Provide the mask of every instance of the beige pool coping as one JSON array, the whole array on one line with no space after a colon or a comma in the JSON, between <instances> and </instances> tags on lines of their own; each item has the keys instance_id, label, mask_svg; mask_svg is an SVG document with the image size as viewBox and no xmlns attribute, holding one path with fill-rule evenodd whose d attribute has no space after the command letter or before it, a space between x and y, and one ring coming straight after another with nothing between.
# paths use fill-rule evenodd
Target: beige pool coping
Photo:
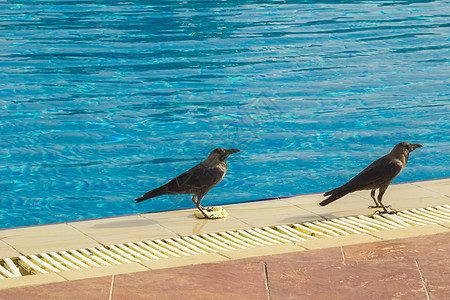
<instances>
[{"instance_id":1,"label":"beige pool coping","mask_svg":"<svg viewBox=\"0 0 450 300\"><path fill-rule=\"evenodd\" d=\"M148 213L116 217L0 230L0 258L76 249L123 243L160 239L258 227L297 223L355 215L372 215L376 210L366 208L373 203L369 191L362 191L348 195L336 202L324 207L317 205L323 198L322 193L310 194L229 205L223 205L230 214L226 219L214 220L201 220L194 217L194 209L188 209L164 212ZM296 243L236 250L128 264L97 268L28 276L17 278L0 279L0 289L112 275L205 263L215 262L332 247L450 232L450 223L433 225L417 226L410 228L393 230L300 242ZM450 178L394 184L386 192L383 202L399 210L450 204Z\"/></svg>"}]
</instances>

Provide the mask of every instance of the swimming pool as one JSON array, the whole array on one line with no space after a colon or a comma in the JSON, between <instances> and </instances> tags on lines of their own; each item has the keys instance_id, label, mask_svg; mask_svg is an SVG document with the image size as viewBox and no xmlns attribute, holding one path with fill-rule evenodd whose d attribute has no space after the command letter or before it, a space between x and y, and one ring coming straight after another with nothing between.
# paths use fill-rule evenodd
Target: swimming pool
<instances>
[{"instance_id":1,"label":"swimming pool","mask_svg":"<svg viewBox=\"0 0 450 300\"><path fill-rule=\"evenodd\" d=\"M214 147L234 147L243 151L230 157L228 175L201 203L205 205L235 203L270 197L324 191L339 185L401 141L418 142L425 146L411 154L410 163L394 182L450 177L448 153L450 149L449 52L449 1L164 1L164 7L158 1L111 2L107 1L40 1L0 2L0 60L1 66L0 115L1 143L0 152L1 228L192 207L189 196L163 196L135 205L133 199L173 178L204 159Z\"/></svg>"}]
</instances>

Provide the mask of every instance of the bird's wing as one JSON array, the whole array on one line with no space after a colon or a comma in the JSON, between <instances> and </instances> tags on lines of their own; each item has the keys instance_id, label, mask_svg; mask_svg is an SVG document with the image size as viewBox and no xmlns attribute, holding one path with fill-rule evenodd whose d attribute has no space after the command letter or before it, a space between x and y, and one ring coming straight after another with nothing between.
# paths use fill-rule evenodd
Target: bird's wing
<instances>
[{"instance_id":1,"label":"bird's wing","mask_svg":"<svg viewBox=\"0 0 450 300\"><path fill-rule=\"evenodd\" d=\"M377 160L370 165L353 178L345 185L346 189L353 190L369 189L378 188L383 185L388 184L400 173L403 168L401 161L390 156L391 155L386 155Z\"/></svg>"},{"instance_id":2,"label":"bird's wing","mask_svg":"<svg viewBox=\"0 0 450 300\"><path fill-rule=\"evenodd\" d=\"M210 188L220 182L224 175L224 172L218 168L206 168L203 164L199 164L186 172L180 175L173 179L167 184L169 193L191 193L196 190L202 190Z\"/></svg>"}]
</instances>

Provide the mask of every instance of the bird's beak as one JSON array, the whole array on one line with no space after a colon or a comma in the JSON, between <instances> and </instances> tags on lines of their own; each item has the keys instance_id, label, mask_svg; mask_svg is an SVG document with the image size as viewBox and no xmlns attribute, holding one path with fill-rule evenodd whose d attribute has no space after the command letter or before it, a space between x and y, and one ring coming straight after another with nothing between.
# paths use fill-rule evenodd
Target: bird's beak
<instances>
[{"instance_id":1,"label":"bird's beak","mask_svg":"<svg viewBox=\"0 0 450 300\"><path fill-rule=\"evenodd\" d=\"M226 149L227 156L228 155L230 155L234 153L240 152L240 150L236 149Z\"/></svg>"},{"instance_id":2,"label":"bird's beak","mask_svg":"<svg viewBox=\"0 0 450 300\"><path fill-rule=\"evenodd\" d=\"M411 144L412 150L410 151L412 151L418 148L423 147L421 144Z\"/></svg>"}]
</instances>

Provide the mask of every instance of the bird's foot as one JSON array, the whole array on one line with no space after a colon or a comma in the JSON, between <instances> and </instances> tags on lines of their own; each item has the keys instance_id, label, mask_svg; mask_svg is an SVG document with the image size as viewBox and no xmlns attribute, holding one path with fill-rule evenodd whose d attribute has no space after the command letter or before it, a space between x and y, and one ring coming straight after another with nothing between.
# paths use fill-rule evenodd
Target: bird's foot
<instances>
[{"instance_id":1,"label":"bird's foot","mask_svg":"<svg viewBox=\"0 0 450 300\"><path fill-rule=\"evenodd\" d=\"M214 206L210 206L206 207L204 207L202 208L209 212L215 211L214 210Z\"/></svg>"},{"instance_id":2,"label":"bird's foot","mask_svg":"<svg viewBox=\"0 0 450 300\"><path fill-rule=\"evenodd\" d=\"M368 208L384 208L382 206L378 205L370 205L372 206L368 206ZM388 205L384 207L389 208L392 207L390 206L392 205Z\"/></svg>"},{"instance_id":3,"label":"bird's foot","mask_svg":"<svg viewBox=\"0 0 450 300\"><path fill-rule=\"evenodd\" d=\"M215 208L214 206L208 206L206 207L200 206L199 210L209 212L213 212Z\"/></svg>"},{"instance_id":4,"label":"bird's foot","mask_svg":"<svg viewBox=\"0 0 450 300\"><path fill-rule=\"evenodd\" d=\"M208 207L199 207L198 210L194 214L197 218L204 219L217 219L224 218L228 216L228 213L223 207L219 206L212 206Z\"/></svg>"},{"instance_id":5,"label":"bird's foot","mask_svg":"<svg viewBox=\"0 0 450 300\"><path fill-rule=\"evenodd\" d=\"M367 207L370 209L373 208L381 208L381 206L377 205L371 205Z\"/></svg>"},{"instance_id":6,"label":"bird's foot","mask_svg":"<svg viewBox=\"0 0 450 300\"><path fill-rule=\"evenodd\" d=\"M205 213L205 212L203 209L201 210L200 211L206 219L209 219L210 217L210 215Z\"/></svg>"},{"instance_id":7,"label":"bird's foot","mask_svg":"<svg viewBox=\"0 0 450 300\"><path fill-rule=\"evenodd\" d=\"M200 211L204 218L208 219L210 218L209 214L205 213L208 212L207 208L200 206L199 206L197 207L199 211Z\"/></svg>"},{"instance_id":8,"label":"bird's foot","mask_svg":"<svg viewBox=\"0 0 450 300\"><path fill-rule=\"evenodd\" d=\"M382 214L397 214L398 212L397 210L393 209L390 211L386 210L380 211L382 210L378 210L374 213L379 215Z\"/></svg>"}]
</instances>

